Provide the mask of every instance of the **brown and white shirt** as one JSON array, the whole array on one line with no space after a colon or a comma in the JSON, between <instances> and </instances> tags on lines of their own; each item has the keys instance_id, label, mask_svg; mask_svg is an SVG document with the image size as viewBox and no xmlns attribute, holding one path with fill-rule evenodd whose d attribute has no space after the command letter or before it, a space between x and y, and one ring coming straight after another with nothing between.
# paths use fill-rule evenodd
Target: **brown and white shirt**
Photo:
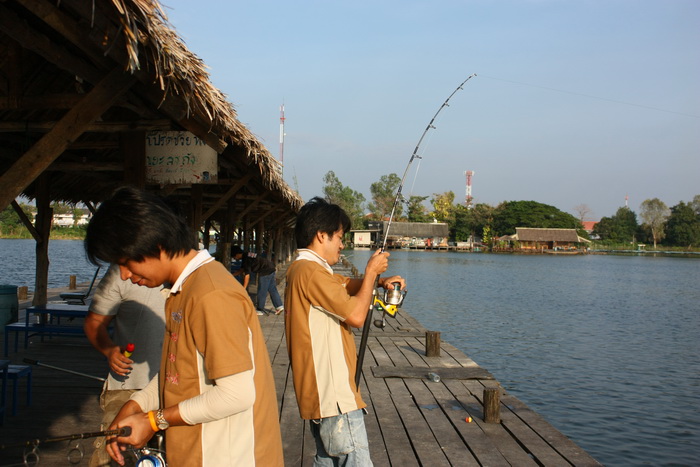
<instances>
[{"instance_id":1,"label":"brown and white shirt","mask_svg":"<svg viewBox=\"0 0 700 467\"><path fill-rule=\"evenodd\" d=\"M159 380L162 407L170 407L212 389L216 379L250 370L254 371L255 401L251 408L224 418L191 426L172 426L166 432L167 457L169 466L224 466L282 466L283 460L275 387L268 353L255 309L246 292L221 263L212 260L208 252L202 251L190 263L174 285L166 304L166 326Z\"/></svg>"},{"instance_id":2,"label":"brown and white shirt","mask_svg":"<svg viewBox=\"0 0 700 467\"><path fill-rule=\"evenodd\" d=\"M301 417L305 419L320 419L366 407L354 382L356 363L356 347L351 329L344 321L351 312L357 299L349 295L345 287L350 279L334 273L326 261L311 250L300 248L298 258L287 268L285 298L287 347L292 367L295 390Z\"/></svg>"}]
</instances>

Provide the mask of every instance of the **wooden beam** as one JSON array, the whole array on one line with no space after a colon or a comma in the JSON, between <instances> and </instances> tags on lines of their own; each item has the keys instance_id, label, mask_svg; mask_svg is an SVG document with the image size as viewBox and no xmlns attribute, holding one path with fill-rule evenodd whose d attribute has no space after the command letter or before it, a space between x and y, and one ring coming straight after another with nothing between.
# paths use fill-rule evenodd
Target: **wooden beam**
<instances>
[{"instance_id":1,"label":"wooden beam","mask_svg":"<svg viewBox=\"0 0 700 467\"><path fill-rule=\"evenodd\" d=\"M128 131L170 130L175 129L173 123L169 120L163 118L158 120L120 121L110 122L93 122L85 127L85 132L118 133ZM39 122L5 121L0 123L0 132L48 132L58 123L53 121L43 122Z\"/></svg>"},{"instance_id":2,"label":"wooden beam","mask_svg":"<svg viewBox=\"0 0 700 467\"><path fill-rule=\"evenodd\" d=\"M41 0L21 0L22 6L31 12L64 37L69 42L87 54L93 63L98 64L107 69L111 67L106 57L98 52L98 50L90 47L86 47L84 35L80 34L82 30L75 21L58 8L52 2L48 2Z\"/></svg>"},{"instance_id":3,"label":"wooden beam","mask_svg":"<svg viewBox=\"0 0 700 467\"><path fill-rule=\"evenodd\" d=\"M24 226L26 227L32 236L36 241L40 241L40 237L38 232L31 221L24 212L18 203L14 199L11 204Z\"/></svg>"},{"instance_id":4,"label":"wooden beam","mask_svg":"<svg viewBox=\"0 0 700 467\"><path fill-rule=\"evenodd\" d=\"M77 106L72 109L57 123L55 127L35 144L0 177L0 209L4 209L57 158L62 154L64 150L82 134L86 126L104 113L118 97L128 90L135 81L133 76L126 73L118 66L105 76L84 98Z\"/></svg>"},{"instance_id":5,"label":"wooden beam","mask_svg":"<svg viewBox=\"0 0 700 467\"><path fill-rule=\"evenodd\" d=\"M229 189L223 196L218 199L219 200L203 214L203 219L208 219L226 203L232 197L249 181L253 174L252 173L248 173Z\"/></svg>"},{"instance_id":6,"label":"wooden beam","mask_svg":"<svg viewBox=\"0 0 700 467\"><path fill-rule=\"evenodd\" d=\"M72 73L94 83L99 81L101 72L83 60L70 53L67 49L56 44L48 37L31 28L25 20L6 7L4 2L0 2L0 30L16 41L23 47L34 52L64 70L68 70Z\"/></svg>"},{"instance_id":7,"label":"wooden beam","mask_svg":"<svg viewBox=\"0 0 700 467\"><path fill-rule=\"evenodd\" d=\"M125 172L125 167L121 163L99 162L55 162L45 170L48 172L53 172L57 171L64 172Z\"/></svg>"},{"instance_id":8,"label":"wooden beam","mask_svg":"<svg viewBox=\"0 0 700 467\"><path fill-rule=\"evenodd\" d=\"M241 218L247 215L252 210L263 200L269 195L269 192L267 192L257 197L258 198L251 203L240 213L238 217ZM249 220L245 222L249 223Z\"/></svg>"},{"instance_id":9,"label":"wooden beam","mask_svg":"<svg viewBox=\"0 0 700 467\"><path fill-rule=\"evenodd\" d=\"M37 96L24 96L11 92L9 96L4 98L0 98L0 110L32 110L55 109L69 109L83 97L78 94L53 94Z\"/></svg>"}]
</instances>

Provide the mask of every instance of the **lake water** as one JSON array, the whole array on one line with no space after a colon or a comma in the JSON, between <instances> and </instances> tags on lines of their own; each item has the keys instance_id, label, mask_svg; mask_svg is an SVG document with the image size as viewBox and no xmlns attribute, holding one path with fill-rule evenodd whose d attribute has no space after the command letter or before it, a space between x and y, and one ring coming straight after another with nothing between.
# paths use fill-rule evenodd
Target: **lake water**
<instances>
[{"instance_id":1,"label":"lake water","mask_svg":"<svg viewBox=\"0 0 700 467\"><path fill-rule=\"evenodd\" d=\"M523 255L408 251L391 251L389 272L406 276L409 291L403 306L425 325L490 371L508 391L526 403L602 463L612 466L661 465L700 465L700 259L684 258L597 255L575 256ZM365 250L345 251L350 261L362 270L371 252Z\"/></svg>"},{"instance_id":2,"label":"lake water","mask_svg":"<svg viewBox=\"0 0 700 467\"><path fill-rule=\"evenodd\" d=\"M92 281L96 267L88 262L85 255L82 241L74 240L50 240L49 245L49 271L48 284L49 288L68 287L71 275L76 275L77 283L79 284ZM0 284L4 284L20 286L28 286L30 291L34 291L36 257L34 240L18 239L0 239Z\"/></svg>"},{"instance_id":3,"label":"lake water","mask_svg":"<svg viewBox=\"0 0 700 467\"><path fill-rule=\"evenodd\" d=\"M451 343L495 375L505 389L529 405L598 460L609 466L666 465L700 465L700 258L682 258L590 255L584 256L550 256L408 251L391 251L389 272L404 275L410 284L404 307L429 329L442 332L442 339ZM49 287L67 287L70 275L78 275L78 283L91 281L95 269L85 258L81 241L50 241ZM26 285L34 289L34 240L0 240L0 284ZM360 270L371 253L365 249L345 252Z\"/></svg>"}]
</instances>

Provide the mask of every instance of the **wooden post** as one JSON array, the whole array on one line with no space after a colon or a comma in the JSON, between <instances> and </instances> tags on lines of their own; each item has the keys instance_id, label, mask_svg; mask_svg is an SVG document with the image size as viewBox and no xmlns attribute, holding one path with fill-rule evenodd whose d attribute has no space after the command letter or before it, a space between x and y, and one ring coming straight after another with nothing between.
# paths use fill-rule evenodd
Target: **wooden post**
<instances>
[{"instance_id":1,"label":"wooden post","mask_svg":"<svg viewBox=\"0 0 700 467\"><path fill-rule=\"evenodd\" d=\"M440 344L441 346L440 331L426 331L425 343L426 347L426 357L440 357Z\"/></svg>"},{"instance_id":2,"label":"wooden post","mask_svg":"<svg viewBox=\"0 0 700 467\"><path fill-rule=\"evenodd\" d=\"M36 241L35 254L36 262L34 295L32 302L33 306L45 305L47 302L49 259L48 254L48 246L53 212L50 203L49 180L49 172L44 172L37 179L37 193L35 202L37 209L37 214L35 218L35 227L39 237Z\"/></svg>"},{"instance_id":3,"label":"wooden post","mask_svg":"<svg viewBox=\"0 0 700 467\"><path fill-rule=\"evenodd\" d=\"M500 423L500 403L499 388L485 388L483 392L484 420L487 423Z\"/></svg>"},{"instance_id":4,"label":"wooden post","mask_svg":"<svg viewBox=\"0 0 700 467\"><path fill-rule=\"evenodd\" d=\"M27 300L28 298L28 286L20 286L18 289L18 299L21 300Z\"/></svg>"},{"instance_id":5,"label":"wooden post","mask_svg":"<svg viewBox=\"0 0 700 467\"><path fill-rule=\"evenodd\" d=\"M69 288L70 290L74 290L77 288L76 279L76 275L70 275L69 278Z\"/></svg>"}]
</instances>

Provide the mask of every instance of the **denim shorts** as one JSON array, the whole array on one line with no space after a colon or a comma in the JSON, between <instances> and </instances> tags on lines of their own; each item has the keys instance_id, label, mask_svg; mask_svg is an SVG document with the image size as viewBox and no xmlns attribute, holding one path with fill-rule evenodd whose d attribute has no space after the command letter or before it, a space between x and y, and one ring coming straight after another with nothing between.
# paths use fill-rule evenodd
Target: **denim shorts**
<instances>
[{"instance_id":1,"label":"denim shorts","mask_svg":"<svg viewBox=\"0 0 700 467\"><path fill-rule=\"evenodd\" d=\"M316 443L317 451L314 461L314 467L334 467L338 466L351 467L372 467L369 450L367 435L364 420L364 409L359 409L341 415L320 419L310 420L310 428Z\"/></svg>"}]
</instances>

